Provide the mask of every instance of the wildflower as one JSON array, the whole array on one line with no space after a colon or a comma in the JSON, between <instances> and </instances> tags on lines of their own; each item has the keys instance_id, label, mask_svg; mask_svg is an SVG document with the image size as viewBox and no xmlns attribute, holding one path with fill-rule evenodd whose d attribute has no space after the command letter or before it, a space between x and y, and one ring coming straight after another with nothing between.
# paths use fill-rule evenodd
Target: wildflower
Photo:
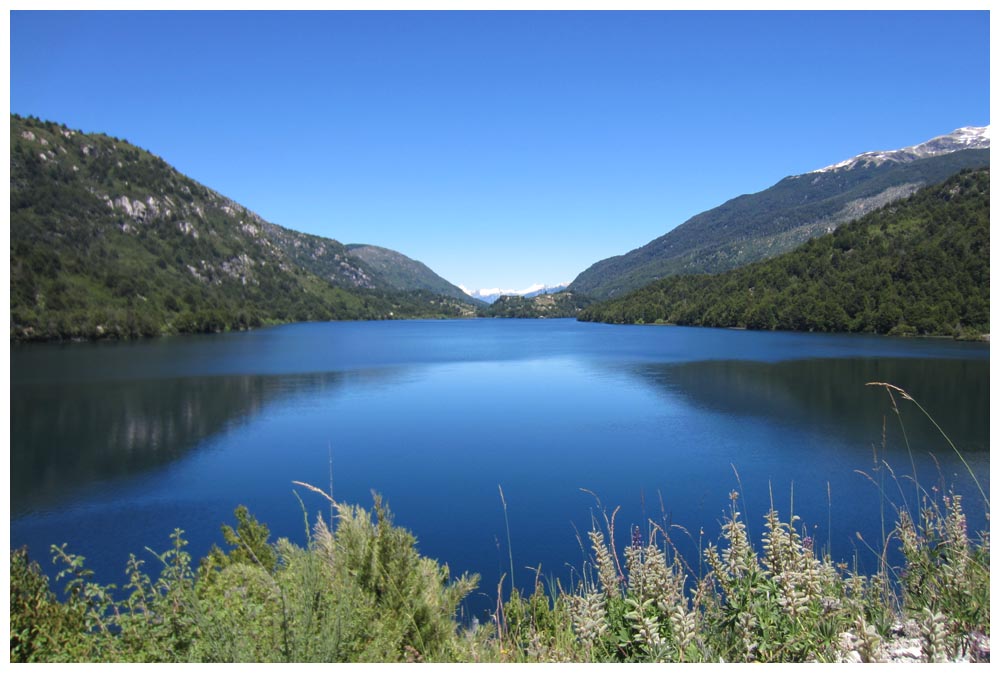
<instances>
[{"instance_id":1,"label":"wildflower","mask_svg":"<svg viewBox=\"0 0 1000 673\"><path fill-rule=\"evenodd\" d=\"M615 596L619 594L619 587L623 580L615 569L612 557L605 543L603 534L599 531L592 531L588 534L590 539L594 553L600 581L602 588L607 596Z\"/></svg>"}]
</instances>

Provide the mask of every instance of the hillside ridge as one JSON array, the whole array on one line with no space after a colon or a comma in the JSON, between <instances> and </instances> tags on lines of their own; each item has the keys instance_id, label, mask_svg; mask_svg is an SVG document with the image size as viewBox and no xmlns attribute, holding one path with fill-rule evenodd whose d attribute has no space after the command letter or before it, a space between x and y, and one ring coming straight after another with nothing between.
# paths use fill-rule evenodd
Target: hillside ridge
<instances>
[{"instance_id":1,"label":"hillside ridge","mask_svg":"<svg viewBox=\"0 0 1000 673\"><path fill-rule=\"evenodd\" d=\"M620 323L665 323L683 325L778 330L854 332L907 335L944 335L971 339L989 332L989 169L965 171L936 186L926 187L901 202L893 203L787 253L720 274L683 275L662 279L624 297L592 305L581 311L580 320Z\"/></svg>"},{"instance_id":2,"label":"hillside ridge","mask_svg":"<svg viewBox=\"0 0 1000 673\"><path fill-rule=\"evenodd\" d=\"M982 168L989 165L988 126L983 132L960 137L950 134L904 150L878 153L879 159L861 155L830 168L785 178L762 192L738 196L693 217L658 238L627 253L600 260L578 275L568 289L600 299L618 297L656 280L676 274L715 273L732 269L791 250L808 240L835 230L838 226L912 194L924 186L939 183L966 168Z\"/></svg>"},{"instance_id":3,"label":"hillside ridge","mask_svg":"<svg viewBox=\"0 0 1000 673\"><path fill-rule=\"evenodd\" d=\"M122 338L189 332L214 332L290 321L472 316L475 303L453 293L446 297L427 287L404 288L334 239L304 233L264 220L259 214L178 172L157 155L114 137L71 130L64 125L11 114L11 336L12 340ZM396 252L397 260L410 259Z\"/></svg>"}]
</instances>

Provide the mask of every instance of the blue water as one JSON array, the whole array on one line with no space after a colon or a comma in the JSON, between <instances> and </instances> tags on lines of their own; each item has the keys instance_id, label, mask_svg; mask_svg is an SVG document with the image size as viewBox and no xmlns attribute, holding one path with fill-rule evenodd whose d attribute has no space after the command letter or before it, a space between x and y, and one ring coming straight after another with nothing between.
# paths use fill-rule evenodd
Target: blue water
<instances>
[{"instance_id":1,"label":"blue water","mask_svg":"<svg viewBox=\"0 0 1000 673\"><path fill-rule=\"evenodd\" d=\"M651 519L669 531L697 573L699 547L716 538L732 491L739 491L745 518L758 540L768 503L801 517L804 531L840 559L874 567L874 558L857 536L876 547L882 533L878 481L886 485L885 509L915 501L917 480L932 496L953 487L964 496L972 530L986 526L979 492L953 450L913 404L897 398L899 419L885 390L864 386L867 381L887 381L905 388L930 412L961 451L989 493L989 346L940 340L586 324L565 320L473 320L298 324L241 333L120 343L16 346L11 350L11 548L25 544L51 575L47 546L57 542L86 557L101 581L121 583L129 552L153 560L146 547L163 552L173 528L182 528L196 559L222 540L219 529L243 503L279 537L305 542L301 495L311 519L327 509L321 499L291 481L309 482L348 502L370 506L372 489L384 495L398 522L415 533L421 552L448 564L453 572L479 572L481 592L468 609L485 610L502 574L511 572L500 486L506 499L516 584L530 588L537 569L567 585L577 576L585 557L579 543L602 507L616 509L617 543L626 544L632 524L647 532ZM894 468L875 470L875 455Z\"/></svg>"}]
</instances>

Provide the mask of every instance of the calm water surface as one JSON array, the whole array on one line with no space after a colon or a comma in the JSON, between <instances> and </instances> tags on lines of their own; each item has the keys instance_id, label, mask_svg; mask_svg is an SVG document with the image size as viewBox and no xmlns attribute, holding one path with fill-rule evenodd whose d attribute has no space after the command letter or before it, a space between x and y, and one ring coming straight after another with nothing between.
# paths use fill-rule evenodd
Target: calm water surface
<instances>
[{"instance_id":1,"label":"calm water surface","mask_svg":"<svg viewBox=\"0 0 1000 673\"><path fill-rule=\"evenodd\" d=\"M887 392L863 384L883 380L905 388L931 413L963 453L988 493L989 346L948 341L585 324L572 321L477 320L298 324L237 334L169 338L135 343L20 346L11 348L11 547L26 544L50 574L48 545L67 541L105 581L121 583L128 554L167 549L171 530L183 528L195 558L205 554L238 504L244 504L278 536L305 542L302 512L293 492L299 492L313 517L326 508L318 497L290 483L295 479L329 489L338 500L370 505L372 489L384 494L399 523L415 532L421 552L449 564L453 572L479 572L483 594L494 592L500 574L510 569L499 485L506 495L517 584L531 585L535 567L566 582L583 559L576 532L585 533L599 506L618 507L619 544L625 544L631 524L677 524L675 542L697 563L698 534L715 539L732 490L739 490L752 534L760 537L763 513L772 499L784 516L792 507L820 548L830 544L835 557L872 564L856 533L873 543L880 537L878 489L871 482L886 479L894 503L914 500L913 470L924 487L964 492L971 528L986 526L976 489L951 448L911 403L899 401L909 452ZM875 451L892 466L898 479L872 469Z\"/></svg>"}]
</instances>

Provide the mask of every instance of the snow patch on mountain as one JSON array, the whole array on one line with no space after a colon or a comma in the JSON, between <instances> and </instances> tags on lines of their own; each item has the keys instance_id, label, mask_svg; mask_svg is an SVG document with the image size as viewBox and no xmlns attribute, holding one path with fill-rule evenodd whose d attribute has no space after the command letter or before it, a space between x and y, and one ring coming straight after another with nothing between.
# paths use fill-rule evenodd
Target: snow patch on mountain
<instances>
[{"instance_id":1,"label":"snow patch on mountain","mask_svg":"<svg viewBox=\"0 0 1000 673\"><path fill-rule=\"evenodd\" d=\"M535 283L524 289L520 290L496 288L483 288L475 290L471 290L460 284L458 286L461 290L471 297L484 301L488 303L492 303L502 296L518 296L531 297L543 294L551 294L565 289L570 283L566 282L551 286L539 283Z\"/></svg>"},{"instance_id":2,"label":"snow patch on mountain","mask_svg":"<svg viewBox=\"0 0 1000 673\"><path fill-rule=\"evenodd\" d=\"M821 173L852 169L859 166L878 166L887 162L906 163L925 158L970 149L990 149L991 126L987 125L982 127L962 127L948 134L939 136L920 144L900 149L866 152L846 160L811 172Z\"/></svg>"}]
</instances>

